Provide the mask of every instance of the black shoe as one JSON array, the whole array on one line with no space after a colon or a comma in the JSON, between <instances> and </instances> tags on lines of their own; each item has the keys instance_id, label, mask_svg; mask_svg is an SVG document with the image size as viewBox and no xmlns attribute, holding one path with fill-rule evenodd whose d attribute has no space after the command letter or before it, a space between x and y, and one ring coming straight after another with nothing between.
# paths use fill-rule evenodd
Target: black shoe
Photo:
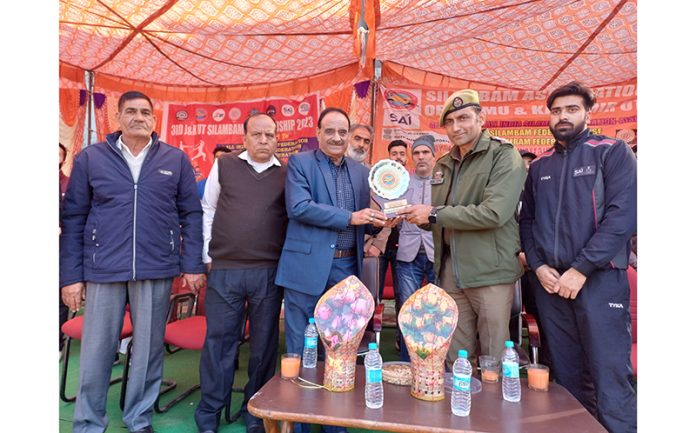
<instances>
[{"instance_id":1,"label":"black shoe","mask_svg":"<svg viewBox=\"0 0 696 433\"><path fill-rule=\"evenodd\" d=\"M246 433L265 433L265 431L262 419L253 416L247 412L244 416L246 427Z\"/></svg>"},{"instance_id":2,"label":"black shoe","mask_svg":"<svg viewBox=\"0 0 696 433\"><path fill-rule=\"evenodd\" d=\"M250 426L247 426L247 433L265 433L265 429L264 428L263 423L259 424L255 424Z\"/></svg>"}]
</instances>

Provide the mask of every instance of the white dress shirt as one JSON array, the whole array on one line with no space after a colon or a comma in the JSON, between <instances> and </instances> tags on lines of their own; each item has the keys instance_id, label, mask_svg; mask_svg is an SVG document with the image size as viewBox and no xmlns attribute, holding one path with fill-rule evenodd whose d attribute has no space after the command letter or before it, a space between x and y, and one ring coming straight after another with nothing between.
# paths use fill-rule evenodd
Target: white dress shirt
<instances>
[{"instance_id":1,"label":"white dress shirt","mask_svg":"<svg viewBox=\"0 0 696 433\"><path fill-rule=\"evenodd\" d=\"M121 152L124 157L131 172L134 182L137 183L142 166L148 152L151 147L152 143L152 139L151 137L148 143L141 151L137 156L134 156L129 148L122 140L122 136L119 136L117 143L117 147L121 150Z\"/></svg>"}]
</instances>

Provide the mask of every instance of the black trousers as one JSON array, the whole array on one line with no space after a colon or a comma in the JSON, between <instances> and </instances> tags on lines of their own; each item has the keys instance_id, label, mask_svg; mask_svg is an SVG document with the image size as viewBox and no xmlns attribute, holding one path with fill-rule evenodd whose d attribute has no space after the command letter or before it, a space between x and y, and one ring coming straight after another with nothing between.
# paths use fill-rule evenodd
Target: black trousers
<instances>
[{"instance_id":1,"label":"black trousers","mask_svg":"<svg viewBox=\"0 0 696 433\"><path fill-rule=\"evenodd\" d=\"M575 300L566 299L554 294L548 294L533 273L530 278L540 319L548 344L553 367L552 374L558 383L565 387L611 432L635 432L637 428L636 395L633 385L633 375L630 356L631 346L630 294L626 271L619 269L595 271L587 280Z\"/></svg>"},{"instance_id":2,"label":"black trousers","mask_svg":"<svg viewBox=\"0 0 696 433\"><path fill-rule=\"evenodd\" d=\"M242 332L244 307L247 302L250 330L250 355L248 367L249 380L244 389L242 412L247 424L258 420L245 410L249 400L275 373L277 358L279 334L279 317L283 293L282 289L274 284L276 267L268 268L236 269L213 269L208 276L207 290L205 302L207 331L199 367L201 390L201 400L194 415L196 423L200 431L209 430L217 431L221 413L230 395L234 381L234 365L240 342L240 337Z\"/></svg>"}]
</instances>

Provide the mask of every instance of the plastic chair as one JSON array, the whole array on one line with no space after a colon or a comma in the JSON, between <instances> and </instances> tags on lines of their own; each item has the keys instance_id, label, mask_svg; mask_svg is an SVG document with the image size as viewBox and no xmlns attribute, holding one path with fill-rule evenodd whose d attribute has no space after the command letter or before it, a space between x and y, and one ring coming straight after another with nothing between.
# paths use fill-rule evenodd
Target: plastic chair
<instances>
[{"instance_id":1,"label":"plastic chair","mask_svg":"<svg viewBox=\"0 0 696 433\"><path fill-rule=\"evenodd\" d=\"M372 318L368 325L358 348L358 356L364 356L368 351L368 344L373 341L379 345L382 325L384 306L379 298L379 265L380 267L379 257L364 257L363 261L362 272L360 279L373 296L375 300L375 310Z\"/></svg>"},{"instance_id":2,"label":"plastic chair","mask_svg":"<svg viewBox=\"0 0 696 433\"><path fill-rule=\"evenodd\" d=\"M198 297L192 293L180 293L171 297L168 323L165 330L164 341L168 352L174 353L180 350L202 350L204 344L206 332L206 316L196 315L198 301ZM163 406L160 405L160 397L176 387L176 381L162 381L165 386L161 391L154 408L157 413L163 413L199 389L201 384L193 385L175 397ZM225 407L225 420L229 423L235 422L241 415L241 409L231 415L231 397ZM242 343L249 340L249 326L245 308L243 320L244 326L240 339ZM242 388L233 388L232 392L244 393Z\"/></svg>"},{"instance_id":3,"label":"plastic chair","mask_svg":"<svg viewBox=\"0 0 696 433\"><path fill-rule=\"evenodd\" d=\"M84 315L76 316L76 312L72 312L68 320L63 325L61 329L65 336L65 341L63 347L62 360L63 363L61 371L60 386L60 399L65 402L74 402L77 396L68 397L66 394L66 389L67 375L69 364L71 343L73 339L81 340L82 334ZM126 311L124 317L120 338L123 339L132 336L133 330L129 311ZM110 385L124 381L124 376L111 379ZM124 394L124 385L122 385L122 394ZM127 355L126 362L129 359ZM123 403L120 408L123 409Z\"/></svg>"},{"instance_id":4,"label":"plastic chair","mask_svg":"<svg viewBox=\"0 0 696 433\"><path fill-rule=\"evenodd\" d=\"M165 330L164 342L166 350L171 354L183 349L188 350L201 350L205 341L206 327L205 316L196 315L198 297L192 293L179 293L171 297L168 321ZM164 413L177 403L184 399L200 388L199 384L194 385L181 393L163 407L160 406L160 397L176 387L176 381L166 381L165 387L161 391L153 409L158 413Z\"/></svg>"},{"instance_id":5,"label":"plastic chair","mask_svg":"<svg viewBox=\"0 0 696 433\"><path fill-rule=\"evenodd\" d=\"M392 276L391 263L387 263L387 269L385 275L385 282L383 291L383 295L382 299L389 299L394 300L395 296L394 285Z\"/></svg>"}]
</instances>

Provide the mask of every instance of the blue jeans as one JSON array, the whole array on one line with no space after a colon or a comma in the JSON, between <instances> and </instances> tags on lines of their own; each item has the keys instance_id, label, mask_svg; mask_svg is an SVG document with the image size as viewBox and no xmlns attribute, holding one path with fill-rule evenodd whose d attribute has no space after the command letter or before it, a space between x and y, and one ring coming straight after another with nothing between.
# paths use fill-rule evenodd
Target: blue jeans
<instances>
[{"instance_id":1,"label":"blue jeans","mask_svg":"<svg viewBox=\"0 0 696 433\"><path fill-rule=\"evenodd\" d=\"M433 262L430 261L425 253L418 253L414 260L410 262L406 262L397 260L396 267L396 273L398 284L395 289L398 304L401 306L415 291L422 287L423 283L434 283L435 278L434 273ZM400 358L403 361L411 361L407 351L406 345L401 343Z\"/></svg>"}]
</instances>

